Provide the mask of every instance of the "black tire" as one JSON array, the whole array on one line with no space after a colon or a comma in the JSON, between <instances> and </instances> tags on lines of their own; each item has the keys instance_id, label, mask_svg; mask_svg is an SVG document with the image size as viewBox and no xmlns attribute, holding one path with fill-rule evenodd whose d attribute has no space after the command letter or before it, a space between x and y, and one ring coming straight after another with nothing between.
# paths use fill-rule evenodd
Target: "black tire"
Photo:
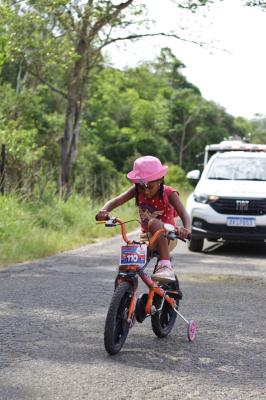
<instances>
[{"instance_id":1,"label":"black tire","mask_svg":"<svg viewBox=\"0 0 266 400\"><path fill-rule=\"evenodd\" d=\"M104 338L104 343L106 351L111 355L115 355L120 351L124 344L127 337L130 326L127 320L128 309L133 292L132 286L127 282L122 282L116 289L113 295L108 311L105 323Z\"/></svg>"},{"instance_id":2,"label":"black tire","mask_svg":"<svg viewBox=\"0 0 266 400\"><path fill-rule=\"evenodd\" d=\"M201 252L203 248L204 240L203 238L199 238L197 239L192 237L188 245L189 250L195 252Z\"/></svg>"},{"instance_id":3,"label":"black tire","mask_svg":"<svg viewBox=\"0 0 266 400\"><path fill-rule=\"evenodd\" d=\"M172 308L170 304L165 301L162 310L158 312L151 316L152 329L156 336L160 338L166 337L171 331L175 323L177 315L173 308ZM176 277L176 282L171 284L165 285L163 287L164 289L175 290L179 290L179 285ZM157 309L160 308L162 302L162 298L157 295L155 295L153 300L153 304ZM177 304L177 309L179 304L179 299L174 296Z\"/></svg>"}]
</instances>

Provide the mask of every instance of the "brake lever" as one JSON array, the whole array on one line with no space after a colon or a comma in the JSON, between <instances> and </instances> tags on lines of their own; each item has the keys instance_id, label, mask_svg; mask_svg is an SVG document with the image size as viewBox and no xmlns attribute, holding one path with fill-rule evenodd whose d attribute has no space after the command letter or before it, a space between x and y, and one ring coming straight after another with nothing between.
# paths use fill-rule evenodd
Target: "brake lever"
<instances>
[{"instance_id":1,"label":"brake lever","mask_svg":"<svg viewBox=\"0 0 266 400\"><path fill-rule=\"evenodd\" d=\"M117 220L117 218L115 217L110 217L106 220L105 225L107 227L112 227L116 226Z\"/></svg>"},{"instance_id":2,"label":"brake lever","mask_svg":"<svg viewBox=\"0 0 266 400\"><path fill-rule=\"evenodd\" d=\"M177 235L176 236L177 239L182 241L186 243L186 239L184 239L181 237Z\"/></svg>"},{"instance_id":3,"label":"brake lever","mask_svg":"<svg viewBox=\"0 0 266 400\"><path fill-rule=\"evenodd\" d=\"M186 242L191 240L191 234L188 234L187 238L185 239L177 235L176 234L177 239L178 239L186 243Z\"/></svg>"},{"instance_id":4,"label":"brake lever","mask_svg":"<svg viewBox=\"0 0 266 400\"><path fill-rule=\"evenodd\" d=\"M187 238L185 239L179 236L179 234L178 236L176 232L170 232L165 236L171 240L177 239L182 241L185 242L188 240L189 242L191 239L191 234L188 234Z\"/></svg>"}]
</instances>

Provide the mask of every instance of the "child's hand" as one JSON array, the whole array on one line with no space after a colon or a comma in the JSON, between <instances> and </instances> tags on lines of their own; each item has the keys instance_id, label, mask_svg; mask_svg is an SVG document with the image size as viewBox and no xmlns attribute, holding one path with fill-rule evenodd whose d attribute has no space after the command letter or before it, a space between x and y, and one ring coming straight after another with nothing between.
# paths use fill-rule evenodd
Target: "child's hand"
<instances>
[{"instance_id":1,"label":"child's hand","mask_svg":"<svg viewBox=\"0 0 266 400\"><path fill-rule=\"evenodd\" d=\"M176 226L176 231L178 235L179 236L183 239L187 239L190 234L191 234L191 230L185 228L180 226L178 226L177 228Z\"/></svg>"},{"instance_id":2,"label":"child's hand","mask_svg":"<svg viewBox=\"0 0 266 400\"><path fill-rule=\"evenodd\" d=\"M98 212L95 217L96 221L104 221L108 219L108 215L109 216L107 211L105 210L102 210L98 211Z\"/></svg>"}]
</instances>

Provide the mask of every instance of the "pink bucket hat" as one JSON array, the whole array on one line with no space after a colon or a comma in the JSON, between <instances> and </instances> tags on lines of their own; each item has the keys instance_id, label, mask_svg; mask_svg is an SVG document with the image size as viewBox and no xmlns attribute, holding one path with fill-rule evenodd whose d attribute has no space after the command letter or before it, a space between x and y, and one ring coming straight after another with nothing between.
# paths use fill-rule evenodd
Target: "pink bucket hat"
<instances>
[{"instance_id":1,"label":"pink bucket hat","mask_svg":"<svg viewBox=\"0 0 266 400\"><path fill-rule=\"evenodd\" d=\"M127 174L127 177L134 183L146 183L152 181L157 180L165 176L168 170L168 166L163 166L158 158L151 156L144 156L135 160L132 171Z\"/></svg>"}]
</instances>

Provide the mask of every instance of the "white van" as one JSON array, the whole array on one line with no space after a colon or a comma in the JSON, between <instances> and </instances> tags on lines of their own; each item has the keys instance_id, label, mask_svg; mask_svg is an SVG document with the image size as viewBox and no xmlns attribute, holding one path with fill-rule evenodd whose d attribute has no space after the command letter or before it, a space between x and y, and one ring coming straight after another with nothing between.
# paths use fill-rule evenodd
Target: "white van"
<instances>
[{"instance_id":1,"label":"white van","mask_svg":"<svg viewBox=\"0 0 266 400\"><path fill-rule=\"evenodd\" d=\"M205 167L211 156L218 152L234 151L261 152L266 152L266 145L264 144L257 144L249 143L240 139L234 139L231 137L227 138L229 139L225 139L219 143L218 144L214 144L206 145L204 152L200 154L204 154L203 165L203 167Z\"/></svg>"},{"instance_id":2,"label":"white van","mask_svg":"<svg viewBox=\"0 0 266 400\"><path fill-rule=\"evenodd\" d=\"M202 250L205 238L211 241L225 240L232 241L244 241L249 242L253 241L262 242L266 242L266 152L262 151L254 151L250 152L244 151L218 152L211 157L203 171L200 178L200 170L190 171L187 175L188 179L196 184L195 190L189 197L187 201L187 208L192 220L192 239L189 245L189 250L199 252Z\"/></svg>"}]
</instances>

